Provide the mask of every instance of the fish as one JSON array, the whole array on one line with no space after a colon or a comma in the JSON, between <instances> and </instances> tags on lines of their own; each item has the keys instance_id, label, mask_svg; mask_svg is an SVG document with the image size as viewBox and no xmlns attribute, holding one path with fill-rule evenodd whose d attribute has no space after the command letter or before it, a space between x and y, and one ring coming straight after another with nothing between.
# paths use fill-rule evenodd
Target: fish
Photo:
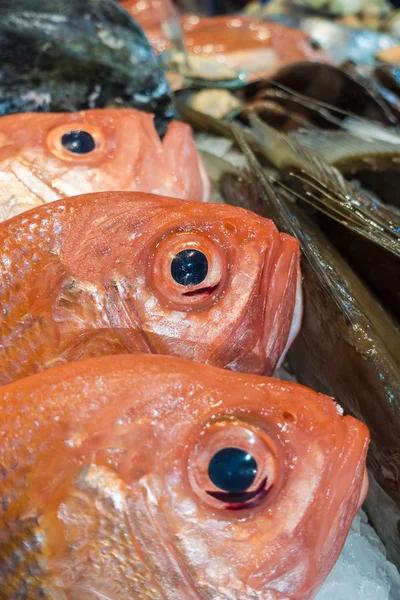
<instances>
[{"instance_id":1,"label":"fish","mask_svg":"<svg viewBox=\"0 0 400 600\"><path fill-rule=\"evenodd\" d=\"M280 234L273 223L244 210L135 192L104 192L65 199L33 209L0 224L0 299L2 310L0 325L0 385L67 362L106 354L137 353L170 354L235 370L271 374L282 361L301 325L302 297L298 242L292 237Z\"/></svg>"},{"instance_id":2,"label":"fish","mask_svg":"<svg viewBox=\"0 0 400 600\"><path fill-rule=\"evenodd\" d=\"M250 82L272 75L282 66L304 60L324 62L325 58L322 52L314 49L307 35L300 31L273 23L268 23L249 17L234 15L222 16L207 18L194 15L184 15L182 20L187 51L198 56L214 57L221 63L232 69L245 72Z\"/></svg>"},{"instance_id":3,"label":"fish","mask_svg":"<svg viewBox=\"0 0 400 600\"><path fill-rule=\"evenodd\" d=\"M316 132L311 134L307 146L300 144L298 136L287 137L270 128L255 116L249 116L256 137L271 162L279 169L278 184L290 191L298 198L315 208L323 215L319 218L323 228L355 268L370 284L397 318L400 318L400 286L397 282L396 275L400 267L400 214L396 212L345 180L340 172L332 164L337 160L340 168L340 157L348 164L354 163L348 154L357 160L357 148L359 157L364 146L364 157L369 158L369 163L385 160L387 165L398 156L400 146L376 141L369 150L368 142L334 132ZM332 142L330 150L318 150L324 144L323 140L330 139L336 134L342 143L342 151L336 150ZM300 140L304 141L308 136L301 136ZM318 155L309 151L317 149ZM324 160L326 155L330 164Z\"/></svg>"},{"instance_id":4,"label":"fish","mask_svg":"<svg viewBox=\"0 0 400 600\"><path fill-rule=\"evenodd\" d=\"M0 495L0 599L50 599L191 600L312 600L336 561L356 513L368 489L365 461L370 435L364 424L346 415L332 399L294 383L247 374L239 374L174 357L125 355L97 358L58 367L0 388L0 457L2 481Z\"/></svg>"},{"instance_id":5,"label":"fish","mask_svg":"<svg viewBox=\"0 0 400 600\"><path fill-rule=\"evenodd\" d=\"M184 47L189 56L217 59L217 64L224 65L230 69L246 73L250 82L270 75L283 65L305 60L325 61L325 56L321 51L314 48L309 38L304 32L275 23L269 23L250 17L235 15L227 15L212 17L206 17L188 13L181 17ZM124 7L139 21L156 51L161 52L169 50L171 46L163 30L164 7L159 9L157 3L153 4L130 0L123 3Z\"/></svg>"},{"instance_id":6,"label":"fish","mask_svg":"<svg viewBox=\"0 0 400 600\"><path fill-rule=\"evenodd\" d=\"M398 375L400 371L400 331L394 322L359 277L343 258L317 224L301 207L294 203L291 195L274 187L274 180L266 174L237 125L234 132L248 162L249 174L236 172L236 181L230 168L225 179L221 178L219 188L225 202L252 210L256 213L274 220L281 230L296 237L300 242L304 300L304 314L300 332L287 355L285 364L301 383L335 398L346 412L366 423L371 432L371 443L367 460L370 490L364 506L373 525L386 546L390 559L400 568L400 461L400 381Z\"/></svg>"},{"instance_id":7,"label":"fish","mask_svg":"<svg viewBox=\"0 0 400 600\"><path fill-rule=\"evenodd\" d=\"M142 2L134 0L120 0L121 6L131 15L144 31L148 40L156 54L159 54L173 46L177 49L182 50L182 42L183 32L179 13L172 0L150 0L147 2Z\"/></svg>"},{"instance_id":8,"label":"fish","mask_svg":"<svg viewBox=\"0 0 400 600\"><path fill-rule=\"evenodd\" d=\"M153 115L133 109L95 109L76 113L26 113L0 117L0 220L5 220L34 207L66 197L101 191L141 191L191 200L208 201L210 194L210 182L195 145L190 127L182 122L171 121L162 142L155 128Z\"/></svg>"},{"instance_id":9,"label":"fish","mask_svg":"<svg viewBox=\"0 0 400 600\"><path fill-rule=\"evenodd\" d=\"M141 29L128 13L114 0L43 0L39 3L34 0L0 0L0 115L25 112L69 112L111 106L130 107L155 113L157 130L162 134L175 113L171 92L165 73Z\"/></svg>"},{"instance_id":10,"label":"fish","mask_svg":"<svg viewBox=\"0 0 400 600\"><path fill-rule=\"evenodd\" d=\"M311 62L298 62L294 64L283 66L280 70L267 80L253 83L246 88L246 95L249 107L255 102L259 105L263 100L276 102L299 117L307 119L313 127L336 130L341 129L343 122L350 117L373 121L389 127L398 126L400 111L400 103L390 102L383 89L371 77L361 76L352 65L347 65L346 69L325 63ZM294 128L298 128L298 123L294 121Z\"/></svg>"}]
</instances>

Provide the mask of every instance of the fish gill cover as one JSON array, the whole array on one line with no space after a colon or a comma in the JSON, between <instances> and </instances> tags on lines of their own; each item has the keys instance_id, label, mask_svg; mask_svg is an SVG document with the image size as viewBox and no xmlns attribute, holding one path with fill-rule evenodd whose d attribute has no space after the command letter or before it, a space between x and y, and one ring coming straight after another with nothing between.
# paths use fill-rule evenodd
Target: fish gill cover
<instances>
[{"instance_id":1,"label":"fish gill cover","mask_svg":"<svg viewBox=\"0 0 400 600\"><path fill-rule=\"evenodd\" d=\"M71 111L108 106L129 106L152 112L156 115L156 122L160 130L174 114L171 93L166 77L142 30L128 14L114 0L39 0L0 0L0 115L30 111Z\"/></svg>"}]
</instances>

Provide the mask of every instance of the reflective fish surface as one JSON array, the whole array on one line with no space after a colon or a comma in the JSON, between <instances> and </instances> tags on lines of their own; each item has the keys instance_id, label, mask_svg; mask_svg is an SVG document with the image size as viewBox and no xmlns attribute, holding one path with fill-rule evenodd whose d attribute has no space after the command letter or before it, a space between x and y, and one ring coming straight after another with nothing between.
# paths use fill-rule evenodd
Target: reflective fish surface
<instances>
[{"instance_id":1,"label":"reflective fish surface","mask_svg":"<svg viewBox=\"0 0 400 600\"><path fill-rule=\"evenodd\" d=\"M367 427L350 416L343 417L340 408L329 398L297 384L245 374L238 374L172 357L122 356L92 359L60 367L0 388L0 455L2 481L0 495L0 599L88 600L98 598L130 600L312 600L338 557L356 511L360 507L368 486L364 463L369 439Z\"/></svg>"},{"instance_id":2,"label":"reflective fish surface","mask_svg":"<svg viewBox=\"0 0 400 600\"><path fill-rule=\"evenodd\" d=\"M124 353L148 353L171 354L236 370L272 374L299 330L302 310L302 300L298 242L290 236L280 234L272 222L240 209L138 193L113 192L80 196L43 206L0 224L0 263L2 271L0 294L2 310L0 325L0 385L61 363L101 355Z\"/></svg>"},{"instance_id":3,"label":"reflective fish surface","mask_svg":"<svg viewBox=\"0 0 400 600\"><path fill-rule=\"evenodd\" d=\"M141 29L119 4L113 0L40 0L0 0L0 115L33 111L73 111L110 106L127 106L155 113L157 129L162 132L167 122L174 114L171 92L165 75L158 60Z\"/></svg>"},{"instance_id":4,"label":"reflective fish surface","mask_svg":"<svg viewBox=\"0 0 400 600\"><path fill-rule=\"evenodd\" d=\"M259 79L271 75L277 71L281 66L305 60L314 61L324 61L325 57L322 52L314 49L308 36L299 30L293 29L274 23L268 23L247 17L227 16L208 18L200 18L195 15L188 15L183 18L186 46L189 51L201 56L214 57L221 63L231 68L246 72L249 79Z\"/></svg>"},{"instance_id":5,"label":"reflective fish surface","mask_svg":"<svg viewBox=\"0 0 400 600\"><path fill-rule=\"evenodd\" d=\"M119 0L122 7L132 15L146 33L146 36L156 53L160 53L169 48L176 37L175 33L182 35L179 13L171 0ZM174 32L174 26L179 28L178 32Z\"/></svg>"},{"instance_id":6,"label":"reflective fish surface","mask_svg":"<svg viewBox=\"0 0 400 600\"><path fill-rule=\"evenodd\" d=\"M190 56L213 58L229 68L247 73L249 79L256 79L270 75L281 66L299 61L310 60L321 61L325 60L324 54L314 48L311 40L304 32L275 23L267 22L252 18L234 15L213 17L200 17L194 14L184 14L181 19L185 47ZM165 6L157 10L158 2L139 2L134 0L123 2L124 7L135 17L144 29L156 51L161 52L170 47L164 28Z\"/></svg>"},{"instance_id":7,"label":"reflective fish surface","mask_svg":"<svg viewBox=\"0 0 400 600\"><path fill-rule=\"evenodd\" d=\"M207 201L210 194L209 180L194 143L190 126L174 121L170 124L162 142L154 126L153 115L132 109L99 109L75 113L41 114L29 113L0 117L0 219L4 220L33 207L64 197L87 193L105 191L141 191L180 198Z\"/></svg>"}]
</instances>

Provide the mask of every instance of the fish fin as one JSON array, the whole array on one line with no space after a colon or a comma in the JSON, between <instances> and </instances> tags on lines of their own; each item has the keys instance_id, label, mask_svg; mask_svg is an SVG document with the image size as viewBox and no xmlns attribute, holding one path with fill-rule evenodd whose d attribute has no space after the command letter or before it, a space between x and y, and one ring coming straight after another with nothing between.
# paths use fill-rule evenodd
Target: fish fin
<instances>
[{"instance_id":1,"label":"fish fin","mask_svg":"<svg viewBox=\"0 0 400 600\"><path fill-rule=\"evenodd\" d=\"M237 173L238 169L233 165L226 160L222 158L210 153L206 151L200 151L201 158L205 166L211 181L213 182L217 182L220 180L221 176L227 173Z\"/></svg>"},{"instance_id":2,"label":"fish fin","mask_svg":"<svg viewBox=\"0 0 400 600\"><path fill-rule=\"evenodd\" d=\"M277 169L286 173L285 183L277 178L277 184L344 226L400 258L400 235L396 228L387 220L378 216L371 210L368 202L356 188L346 181L339 171L314 154L297 141L277 132L259 119L256 115L252 114L250 118L253 133L267 157Z\"/></svg>"},{"instance_id":3,"label":"fish fin","mask_svg":"<svg viewBox=\"0 0 400 600\"><path fill-rule=\"evenodd\" d=\"M290 139L295 140L322 158L330 165L342 165L351 164L357 161L360 163L364 162L364 169L368 165L364 160L370 158L375 161L382 157L382 159L387 161L395 157L400 157L400 136L395 143L396 135L391 142L375 137L362 136L364 131L369 132L363 124L360 129L360 134L344 131L333 131L321 130L305 131L304 129L290 133Z\"/></svg>"},{"instance_id":4,"label":"fish fin","mask_svg":"<svg viewBox=\"0 0 400 600\"><path fill-rule=\"evenodd\" d=\"M204 132L210 135L222 136L235 142L235 137L230 122L218 119L212 116L194 109L181 101L177 101L177 107L183 120L191 125L194 130ZM255 142L254 137L248 127L241 126L244 135L247 141L252 147L257 145Z\"/></svg>"},{"instance_id":5,"label":"fish fin","mask_svg":"<svg viewBox=\"0 0 400 600\"><path fill-rule=\"evenodd\" d=\"M266 175L255 155L237 125L232 125L235 137L247 160L251 175L263 203L268 208L268 216L282 229L298 240L303 255L310 264L321 285L333 299L339 308L346 316L350 323L354 321L352 313L347 307L337 286L336 281L332 279L316 244L303 228L294 212L289 208L288 203L283 200L280 193L276 193L273 187L273 180Z\"/></svg>"},{"instance_id":6,"label":"fish fin","mask_svg":"<svg viewBox=\"0 0 400 600\"><path fill-rule=\"evenodd\" d=\"M369 141L381 141L391 145L400 145L400 131L396 128L392 128L384 127L378 123L370 121L357 119L358 118L347 117L349 118L344 119L341 126L344 130L356 137Z\"/></svg>"}]
</instances>

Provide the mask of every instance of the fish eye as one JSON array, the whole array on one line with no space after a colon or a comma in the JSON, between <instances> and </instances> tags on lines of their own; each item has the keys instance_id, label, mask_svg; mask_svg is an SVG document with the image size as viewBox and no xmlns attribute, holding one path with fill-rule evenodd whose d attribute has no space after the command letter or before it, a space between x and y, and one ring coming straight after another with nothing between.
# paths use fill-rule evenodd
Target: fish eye
<instances>
[{"instance_id":1,"label":"fish eye","mask_svg":"<svg viewBox=\"0 0 400 600\"><path fill-rule=\"evenodd\" d=\"M173 259L171 265L171 274L173 278L179 285L186 286L197 285L201 283L206 279L208 271L208 261L206 255L199 250L191 248L180 251Z\"/></svg>"},{"instance_id":2,"label":"fish eye","mask_svg":"<svg viewBox=\"0 0 400 600\"><path fill-rule=\"evenodd\" d=\"M107 142L104 133L98 128L88 123L78 123L68 123L51 129L47 135L47 148L58 158L70 162L88 161L92 162L98 160L102 155L107 146Z\"/></svg>"},{"instance_id":3,"label":"fish eye","mask_svg":"<svg viewBox=\"0 0 400 600\"><path fill-rule=\"evenodd\" d=\"M231 447L220 449L213 457L209 463L208 474L210 479L214 485L229 495L235 496L244 492L253 484L257 474L257 463L253 456L248 452L239 448Z\"/></svg>"},{"instance_id":4,"label":"fish eye","mask_svg":"<svg viewBox=\"0 0 400 600\"><path fill-rule=\"evenodd\" d=\"M216 241L199 232L177 232L164 239L157 248L151 266L151 276L154 288L161 298L178 309L188 310L193 307L202 307L215 299L223 289L228 273L228 267L225 252Z\"/></svg>"},{"instance_id":5,"label":"fish eye","mask_svg":"<svg viewBox=\"0 0 400 600\"><path fill-rule=\"evenodd\" d=\"M222 421L214 424L206 430L199 441L195 446L189 461L189 479L193 490L201 500L213 508L231 510L249 509L256 507L271 491L277 482L278 460L275 446L271 439L264 432L250 426L246 426L239 421Z\"/></svg>"},{"instance_id":6,"label":"fish eye","mask_svg":"<svg viewBox=\"0 0 400 600\"><path fill-rule=\"evenodd\" d=\"M92 135L86 131L82 130L75 130L66 133L62 136L61 141L64 148L70 152L77 154L86 154L92 152L95 148L95 141Z\"/></svg>"},{"instance_id":7,"label":"fish eye","mask_svg":"<svg viewBox=\"0 0 400 600\"><path fill-rule=\"evenodd\" d=\"M313 38L312 37L309 41L311 47L315 50L321 50L322 48L322 47L319 41Z\"/></svg>"}]
</instances>

